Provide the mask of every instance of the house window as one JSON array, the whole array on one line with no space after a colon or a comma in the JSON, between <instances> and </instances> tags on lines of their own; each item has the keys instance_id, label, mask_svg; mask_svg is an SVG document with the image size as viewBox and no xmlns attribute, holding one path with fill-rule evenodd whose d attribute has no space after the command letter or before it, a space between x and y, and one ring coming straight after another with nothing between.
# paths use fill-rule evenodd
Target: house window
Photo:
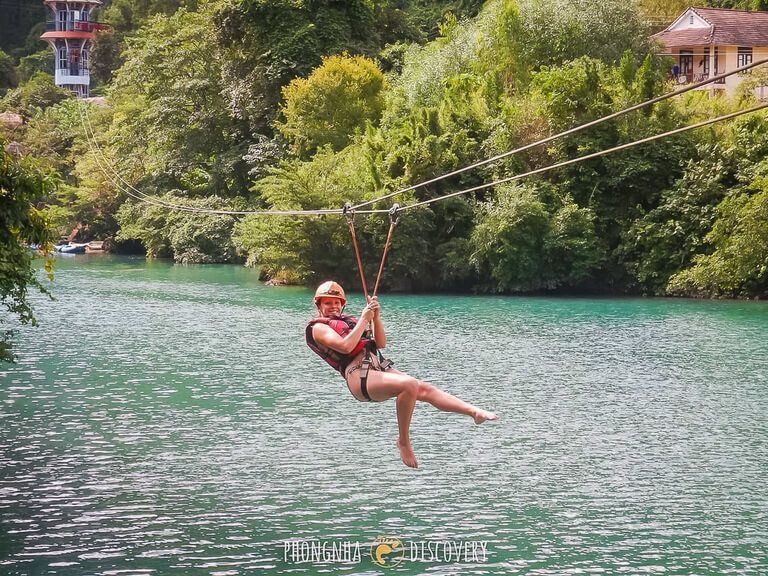
<instances>
[{"instance_id":1,"label":"house window","mask_svg":"<svg viewBox=\"0 0 768 576\"><path fill-rule=\"evenodd\" d=\"M67 52L66 48L62 47L58 49L58 62L57 69L63 70L67 68Z\"/></svg>"},{"instance_id":2,"label":"house window","mask_svg":"<svg viewBox=\"0 0 768 576\"><path fill-rule=\"evenodd\" d=\"M704 49L703 66L703 76L708 77L710 73L710 48L708 47Z\"/></svg>"},{"instance_id":3,"label":"house window","mask_svg":"<svg viewBox=\"0 0 768 576\"><path fill-rule=\"evenodd\" d=\"M694 16L691 14L689 17L689 24L692 25L694 24Z\"/></svg>"},{"instance_id":4,"label":"house window","mask_svg":"<svg viewBox=\"0 0 768 576\"><path fill-rule=\"evenodd\" d=\"M753 52L752 47L739 47L737 55L737 67L741 67L753 63Z\"/></svg>"}]
</instances>

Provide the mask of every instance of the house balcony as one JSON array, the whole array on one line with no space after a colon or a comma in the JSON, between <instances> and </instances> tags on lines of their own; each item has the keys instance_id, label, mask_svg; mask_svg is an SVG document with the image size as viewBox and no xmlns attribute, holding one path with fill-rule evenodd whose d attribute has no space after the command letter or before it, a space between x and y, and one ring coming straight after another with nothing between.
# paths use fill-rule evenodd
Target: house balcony
<instances>
[{"instance_id":1,"label":"house balcony","mask_svg":"<svg viewBox=\"0 0 768 576\"><path fill-rule=\"evenodd\" d=\"M710 74L706 73L679 73L676 77L672 76L671 79L677 84L683 85L701 82L710 77ZM726 78L721 78L704 87L721 85L723 88L726 83ZM725 73L725 70L719 70L713 75L716 76Z\"/></svg>"},{"instance_id":2,"label":"house balcony","mask_svg":"<svg viewBox=\"0 0 768 576\"><path fill-rule=\"evenodd\" d=\"M55 83L57 86L70 85L84 85L88 86L90 83L90 78L89 69L82 67L75 66L56 70L55 71Z\"/></svg>"}]
</instances>

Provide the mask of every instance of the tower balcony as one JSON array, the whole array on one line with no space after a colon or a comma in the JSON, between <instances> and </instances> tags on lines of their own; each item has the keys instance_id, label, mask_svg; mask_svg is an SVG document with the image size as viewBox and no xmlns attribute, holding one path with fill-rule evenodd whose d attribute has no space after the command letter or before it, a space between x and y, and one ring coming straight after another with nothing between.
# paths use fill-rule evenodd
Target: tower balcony
<instances>
[{"instance_id":1,"label":"tower balcony","mask_svg":"<svg viewBox=\"0 0 768 576\"><path fill-rule=\"evenodd\" d=\"M72 67L64 68L55 70L55 83L57 86L70 85L84 85L88 86L90 83L90 74L88 69L83 67L74 66Z\"/></svg>"},{"instance_id":2,"label":"tower balcony","mask_svg":"<svg viewBox=\"0 0 768 576\"><path fill-rule=\"evenodd\" d=\"M83 20L78 20L56 21L50 20L46 22L46 34L43 35L44 38L48 32L80 32L93 33L97 31L108 30L111 28L109 25L98 22Z\"/></svg>"}]
</instances>

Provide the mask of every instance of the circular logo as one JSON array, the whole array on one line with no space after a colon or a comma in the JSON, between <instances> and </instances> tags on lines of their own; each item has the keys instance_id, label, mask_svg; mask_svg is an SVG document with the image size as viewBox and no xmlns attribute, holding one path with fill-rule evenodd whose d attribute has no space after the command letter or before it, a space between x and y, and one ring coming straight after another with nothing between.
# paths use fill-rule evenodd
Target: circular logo
<instances>
[{"instance_id":1,"label":"circular logo","mask_svg":"<svg viewBox=\"0 0 768 576\"><path fill-rule=\"evenodd\" d=\"M373 562L379 566L387 568L391 568L400 564L405 559L405 548L402 542L399 538L392 536L379 536L372 542L370 550L370 555Z\"/></svg>"}]
</instances>

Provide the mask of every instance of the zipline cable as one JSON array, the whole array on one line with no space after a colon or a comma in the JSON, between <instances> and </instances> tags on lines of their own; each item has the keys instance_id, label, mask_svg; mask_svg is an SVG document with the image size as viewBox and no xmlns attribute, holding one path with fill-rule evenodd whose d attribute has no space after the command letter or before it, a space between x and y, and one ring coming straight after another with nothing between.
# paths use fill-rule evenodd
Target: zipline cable
<instances>
[{"instance_id":1,"label":"zipline cable","mask_svg":"<svg viewBox=\"0 0 768 576\"><path fill-rule=\"evenodd\" d=\"M670 131L583 156L575 158L552 165L540 168L485 184L407 205L401 207L398 211L402 211L433 203L448 198L461 195L517 180L558 168L599 157L684 132L761 110L768 107L768 101L749 109L732 113L711 119L692 125L683 127ZM390 211L385 209L378 210L365 210L358 213L384 213Z\"/></svg>"},{"instance_id":2,"label":"zipline cable","mask_svg":"<svg viewBox=\"0 0 768 576\"><path fill-rule=\"evenodd\" d=\"M355 254L362 287L366 302L368 302L368 298L369 296L361 259L356 237L356 234L354 224L354 214L348 210L350 204L347 204L343 212L346 218L347 222L349 228Z\"/></svg>"},{"instance_id":3,"label":"zipline cable","mask_svg":"<svg viewBox=\"0 0 768 576\"><path fill-rule=\"evenodd\" d=\"M373 291L374 297L377 292L394 230L399 220L399 212L425 205L449 198L488 188L566 166L603 156L650 142L768 108L768 101L749 109L735 112L632 142L621 145L509 177L401 207L398 203L388 210L374 209L357 211L370 214L388 212L390 216L390 225ZM362 286L366 301L368 301L368 292L353 221L356 212L349 202L340 210L306 211L225 211L203 209L195 207L173 205L152 198L128 184L138 195L124 189L111 178L98 157L95 158L107 178L116 188L141 201L165 207L196 212L223 214L263 214L290 215L343 214L347 219L352 239ZM87 128L83 118L82 107L78 107L86 137L92 150L94 145L108 166L109 163L98 145L89 117ZM112 168L113 172L120 178L119 174Z\"/></svg>"},{"instance_id":4,"label":"zipline cable","mask_svg":"<svg viewBox=\"0 0 768 576\"><path fill-rule=\"evenodd\" d=\"M342 209L292 210L266 210L262 211L248 210L239 211L235 210L221 210L175 204L167 202L138 190L123 178L111 165L104 154L96 139L95 132L92 127L85 103L81 102L78 108L81 120L91 151L97 152L96 161L107 179L120 191L125 193L135 199L162 207L182 211L222 215L266 215L289 216L316 216L342 214ZM108 172L105 166L110 168L112 173L124 184L120 185ZM103 159L104 165L100 162L98 155ZM87 128L90 127L90 136ZM85 116L82 114L85 108Z\"/></svg>"},{"instance_id":5,"label":"zipline cable","mask_svg":"<svg viewBox=\"0 0 768 576\"><path fill-rule=\"evenodd\" d=\"M646 107L717 81L768 62L768 58L745 65L728 72L689 85L674 91L651 99L630 107L545 138L483 160L422 182L405 187L374 199L362 202L352 207L356 211L370 205L459 174L467 171L528 150L567 136Z\"/></svg>"}]
</instances>

